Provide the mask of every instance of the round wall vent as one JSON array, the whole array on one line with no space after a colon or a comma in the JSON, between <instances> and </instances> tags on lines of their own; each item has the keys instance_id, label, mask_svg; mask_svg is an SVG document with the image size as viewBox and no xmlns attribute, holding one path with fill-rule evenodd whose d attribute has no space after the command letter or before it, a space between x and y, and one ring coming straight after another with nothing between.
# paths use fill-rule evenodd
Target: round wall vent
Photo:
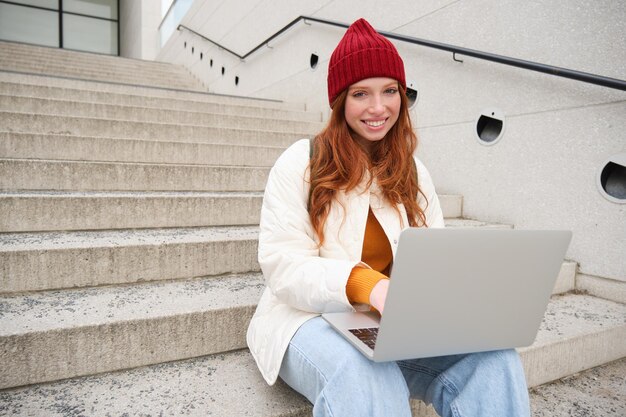
<instances>
[{"instance_id":1,"label":"round wall vent","mask_svg":"<svg viewBox=\"0 0 626 417\"><path fill-rule=\"evenodd\" d=\"M597 179L597 185L600 193L607 199L612 202L623 204L626 204L626 153L622 153L614 155L607 159L598 172Z\"/></svg>"},{"instance_id":2,"label":"round wall vent","mask_svg":"<svg viewBox=\"0 0 626 417\"><path fill-rule=\"evenodd\" d=\"M417 103L419 99L419 96L416 84L414 81L408 81L407 84L406 94L408 99L409 105L409 109L413 109Z\"/></svg>"},{"instance_id":3,"label":"round wall vent","mask_svg":"<svg viewBox=\"0 0 626 417\"><path fill-rule=\"evenodd\" d=\"M504 132L505 122L504 114L500 110L494 109L487 109L482 111L476 122L476 137L479 142L484 145L493 145L499 141L502 137Z\"/></svg>"}]
</instances>

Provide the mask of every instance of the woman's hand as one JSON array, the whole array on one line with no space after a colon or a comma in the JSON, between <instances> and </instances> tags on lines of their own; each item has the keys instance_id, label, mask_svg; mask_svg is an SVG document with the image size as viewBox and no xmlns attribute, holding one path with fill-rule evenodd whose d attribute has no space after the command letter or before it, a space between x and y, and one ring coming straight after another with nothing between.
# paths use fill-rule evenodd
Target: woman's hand
<instances>
[{"instance_id":1,"label":"woman's hand","mask_svg":"<svg viewBox=\"0 0 626 417\"><path fill-rule=\"evenodd\" d=\"M370 305L378 310L382 316L384 308L385 300L387 295L389 283L389 279L381 279L373 288L370 294Z\"/></svg>"}]
</instances>

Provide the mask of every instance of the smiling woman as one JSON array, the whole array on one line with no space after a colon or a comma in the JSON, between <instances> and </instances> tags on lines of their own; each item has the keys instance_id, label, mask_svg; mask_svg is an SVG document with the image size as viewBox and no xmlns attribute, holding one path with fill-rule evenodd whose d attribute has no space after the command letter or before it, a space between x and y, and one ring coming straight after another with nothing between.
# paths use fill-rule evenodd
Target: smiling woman
<instances>
[{"instance_id":1,"label":"smiling woman","mask_svg":"<svg viewBox=\"0 0 626 417\"><path fill-rule=\"evenodd\" d=\"M323 313L353 311L360 305L383 314L389 281L389 276L400 233L406 227L444 227L442 210L429 173L422 163L414 157L417 141L408 110L404 64L393 44L374 30L365 20L361 19L350 26L330 58L328 73L328 97L332 112L327 125L313 140L303 139L290 146L275 163L267 182L261 214L258 259L267 285L248 329L247 343L267 383L274 384L278 377L313 403L313 416L411 416L410 396L432 403L441 416L527 417L529 413L527 387L519 356L512 350L387 362L372 362L338 334L319 315Z\"/></svg>"},{"instance_id":2,"label":"smiling woman","mask_svg":"<svg viewBox=\"0 0 626 417\"><path fill-rule=\"evenodd\" d=\"M398 119L401 103L398 82L390 78L369 78L358 82L349 87L345 105L345 118L350 128L354 139L368 149L372 143L383 139Z\"/></svg>"}]
</instances>

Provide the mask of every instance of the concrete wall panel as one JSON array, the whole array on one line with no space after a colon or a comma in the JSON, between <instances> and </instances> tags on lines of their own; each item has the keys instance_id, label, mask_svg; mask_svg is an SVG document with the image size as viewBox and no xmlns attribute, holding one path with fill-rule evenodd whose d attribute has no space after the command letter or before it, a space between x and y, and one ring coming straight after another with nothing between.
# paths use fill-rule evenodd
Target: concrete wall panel
<instances>
[{"instance_id":1,"label":"concrete wall panel","mask_svg":"<svg viewBox=\"0 0 626 417\"><path fill-rule=\"evenodd\" d=\"M418 154L428 168L435 181L439 193L458 193L464 196L463 212L466 217L514 224L518 229L573 229L574 235L566 258L579 262L582 273L624 280L626 276L626 263L623 256L626 245L626 205L613 203L601 196L596 187L596 174L608 156L626 149L626 140L623 133L626 128L626 102L528 114L509 118L504 137L494 147L479 144L474 135L475 123L460 123L419 129L420 143Z\"/></svg>"},{"instance_id":2,"label":"concrete wall panel","mask_svg":"<svg viewBox=\"0 0 626 417\"><path fill-rule=\"evenodd\" d=\"M626 74L626 45L618 39L625 39L626 2L617 0L597 2L590 0L570 0L566 2L543 0L521 3L514 0L462 0L399 29L400 33L483 51L614 77L623 78Z\"/></svg>"},{"instance_id":3,"label":"concrete wall panel","mask_svg":"<svg viewBox=\"0 0 626 417\"><path fill-rule=\"evenodd\" d=\"M130 2L120 2L119 18L120 34L120 56L132 58L141 56L141 2L134 1Z\"/></svg>"}]
</instances>

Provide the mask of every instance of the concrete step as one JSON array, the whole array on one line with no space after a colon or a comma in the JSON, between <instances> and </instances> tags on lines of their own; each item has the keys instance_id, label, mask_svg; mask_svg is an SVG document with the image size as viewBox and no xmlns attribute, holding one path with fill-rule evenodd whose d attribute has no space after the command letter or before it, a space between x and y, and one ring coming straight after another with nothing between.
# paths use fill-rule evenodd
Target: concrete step
<instances>
[{"instance_id":1,"label":"concrete step","mask_svg":"<svg viewBox=\"0 0 626 417\"><path fill-rule=\"evenodd\" d=\"M0 293L12 293L53 289L131 283L210 276L231 273L240 273L260 270L257 259L258 241L258 226L240 227L211 227L123 230L29 233L0 233Z\"/></svg>"},{"instance_id":2,"label":"concrete step","mask_svg":"<svg viewBox=\"0 0 626 417\"><path fill-rule=\"evenodd\" d=\"M242 227L209 227L90 231L19 233L1 233L0 239L0 293L10 293L51 289L129 283L169 279L188 278L234 272L259 271L257 259L258 229L255 225ZM564 261L554 292L561 293L574 289L576 270L576 262Z\"/></svg>"},{"instance_id":3,"label":"concrete step","mask_svg":"<svg viewBox=\"0 0 626 417\"><path fill-rule=\"evenodd\" d=\"M505 224L486 222L481 221L472 219L462 218L446 218L445 221L446 227L470 228L477 227L493 229L512 229L515 227L510 224ZM453 217L453 216L444 216L445 217ZM454 216L457 217L461 216Z\"/></svg>"},{"instance_id":4,"label":"concrete step","mask_svg":"<svg viewBox=\"0 0 626 417\"><path fill-rule=\"evenodd\" d=\"M42 47L37 50L32 50L34 45L20 44L8 45L5 43L0 46L0 56L10 60L29 61L39 63L46 63L63 64L93 68L117 69L116 68L139 71L150 71L173 72L188 73L185 68L181 65L158 61L153 61L122 57L103 54L46 47Z\"/></svg>"},{"instance_id":5,"label":"concrete step","mask_svg":"<svg viewBox=\"0 0 626 417\"><path fill-rule=\"evenodd\" d=\"M523 362L529 387L534 387L622 358L626 356L626 344L622 342L626 339L626 305L583 294L565 294L553 296L535 341L531 346L518 349Z\"/></svg>"},{"instance_id":6,"label":"concrete step","mask_svg":"<svg viewBox=\"0 0 626 417\"><path fill-rule=\"evenodd\" d=\"M16 232L94 230L140 228L155 228L240 225L258 225L263 195L261 192L235 193L181 192L69 192L47 191L41 192L28 191L24 192L0 192L0 232ZM444 212L460 215L460 202L458 196L441 196Z\"/></svg>"},{"instance_id":7,"label":"concrete step","mask_svg":"<svg viewBox=\"0 0 626 417\"><path fill-rule=\"evenodd\" d=\"M626 416L626 357L622 359L599 367L566 377L560 380L533 388L530 393L532 416L537 417L603 416Z\"/></svg>"},{"instance_id":8,"label":"concrete step","mask_svg":"<svg viewBox=\"0 0 626 417\"><path fill-rule=\"evenodd\" d=\"M109 191L263 191L270 168L266 167L246 167L199 165L126 163L66 161L0 159L0 190Z\"/></svg>"},{"instance_id":9,"label":"concrete step","mask_svg":"<svg viewBox=\"0 0 626 417\"><path fill-rule=\"evenodd\" d=\"M322 129L324 125L320 122L313 122L283 119L273 119L266 117L255 117L249 116L199 112L194 109L182 110L161 109L94 103L79 102L72 100L60 100L0 95L0 111L63 116L81 117L144 122L163 123L228 128L298 131L314 133Z\"/></svg>"},{"instance_id":10,"label":"concrete step","mask_svg":"<svg viewBox=\"0 0 626 417\"><path fill-rule=\"evenodd\" d=\"M117 287L108 287L47 292L0 298L3 313L0 317L0 350L3 354L3 371L0 375L0 388L10 387L129 368L210 354L242 348L245 343L245 331L264 287L262 276L258 274L245 274Z\"/></svg>"},{"instance_id":11,"label":"concrete step","mask_svg":"<svg viewBox=\"0 0 626 417\"><path fill-rule=\"evenodd\" d=\"M271 167L285 148L264 146L249 146L229 144L191 143L107 138L65 135L0 132L0 158L18 159L66 160L109 162L165 163L176 164L243 166L264 166Z\"/></svg>"},{"instance_id":12,"label":"concrete step","mask_svg":"<svg viewBox=\"0 0 626 417\"><path fill-rule=\"evenodd\" d=\"M245 349L188 360L168 363L102 375L16 389L0 391L0 400L13 415L58 415L56 410L80 409L89 410L88 415L99 415L123 410L131 415L145 413L156 415L178 413L182 410L188 415L310 416L310 407L302 397L292 391L279 381L275 387L266 386L249 354ZM626 309L623 305L583 295L553 296L535 344L520 350L529 385L533 387L544 382L560 378L600 364L610 362L626 355L626 346L621 342L626 335L626 326L623 319ZM86 350L87 346L81 349L68 349L64 356L54 358L55 368L68 367L69 357ZM169 349L180 350L180 340L187 340L191 334L201 338L204 334L201 329L193 333L180 333L183 337ZM421 403L416 403L414 415L421 417L432 416ZM58 316L69 316L67 307L62 304L53 309ZM141 335L150 324L138 324L131 333ZM108 344L118 342L112 333L102 341ZM39 357L29 359L33 364L39 360L47 361L47 351ZM32 372L43 369L45 364L25 368ZM94 361L93 356L86 366L97 367L102 361ZM69 303L72 307L79 310L83 300ZM595 350L587 352L577 348L592 345ZM96 354L104 347L96 345L92 354ZM97 325L84 319L86 328ZM118 354L118 360L127 361L124 354ZM140 348L146 356L155 354ZM122 300L113 298L111 303L122 303ZM182 331L178 328L172 327L174 334ZM11 300L15 305L24 300ZM12 317L17 317L17 312L11 312ZM191 321L185 321L185 325L192 325ZM106 326L100 325L104 334ZM126 313L130 307L122 307ZM158 351L169 348L164 345Z\"/></svg>"},{"instance_id":13,"label":"concrete step","mask_svg":"<svg viewBox=\"0 0 626 417\"><path fill-rule=\"evenodd\" d=\"M17 97L28 97L44 99L65 100L71 100L77 102L95 103L152 108L185 111L225 114L241 116L264 117L275 119L284 119L317 122L323 121L320 113L270 108L264 107L262 101L255 106L249 105L229 104L171 98L152 97L138 94L127 94L99 91L95 91L76 88L66 88L23 83L5 82L0 81L0 94Z\"/></svg>"},{"instance_id":14,"label":"concrete step","mask_svg":"<svg viewBox=\"0 0 626 417\"><path fill-rule=\"evenodd\" d=\"M297 394L281 381L274 386L268 386L263 380L247 350L228 353L140 368L132 370L4 391L0 391L0 416L30 416L66 417L77 410L82 415L89 417L109 415L164 416L215 416L224 417L237 416L260 417L311 417L311 408L306 399Z\"/></svg>"},{"instance_id":15,"label":"concrete step","mask_svg":"<svg viewBox=\"0 0 626 417\"><path fill-rule=\"evenodd\" d=\"M0 235L0 293L14 293L54 289L115 284L128 284L138 282L189 278L235 272L259 271L257 253L258 245L258 228L254 226L230 227L210 227L128 230L21 233L5 233ZM564 261L554 288L555 294L573 290L575 286L576 262Z\"/></svg>"},{"instance_id":16,"label":"concrete step","mask_svg":"<svg viewBox=\"0 0 626 417\"><path fill-rule=\"evenodd\" d=\"M462 217L463 197L459 195L439 194L438 197L440 201L440 204L444 218L450 220Z\"/></svg>"},{"instance_id":17,"label":"concrete step","mask_svg":"<svg viewBox=\"0 0 626 417\"><path fill-rule=\"evenodd\" d=\"M199 81L192 79L182 79L179 77L169 77L163 76L162 78L148 77L143 77L139 74L135 76L131 76L124 72L116 73L104 73L98 70L88 71L69 66L56 66L52 65L38 66L31 64L21 64L16 62L6 61L1 61L0 65L0 69L5 71L24 72L43 75L67 77L93 81L110 82L141 86L154 86L168 88L174 88L196 90L207 90Z\"/></svg>"},{"instance_id":18,"label":"concrete step","mask_svg":"<svg viewBox=\"0 0 626 417\"><path fill-rule=\"evenodd\" d=\"M237 225L258 225L263 193L150 192L16 192L0 193L0 232L15 232L147 228L158 228Z\"/></svg>"},{"instance_id":19,"label":"concrete step","mask_svg":"<svg viewBox=\"0 0 626 417\"><path fill-rule=\"evenodd\" d=\"M116 73L132 75L140 74L151 77L163 77L194 78L184 66L154 61L144 61L134 60L128 61L124 59L114 59L109 62L101 62L92 60L93 55L82 55L77 58L61 58L53 56L33 56L20 51L5 51L0 48L0 58L7 64L39 68L51 67L53 68L72 67L76 70L107 73Z\"/></svg>"},{"instance_id":20,"label":"concrete step","mask_svg":"<svg viewBox=\"0 0 626 417\"><path fill-rule=\"evenodd\" d=\"M0 293L124 283L174 278L182 278L225 273L232 267L235 272L258 270L257 258L257 227L197 227L141 230L118 230L24 233L0 233L0 276L4 277L0 289ZM576 271L576 262L564 261L555 288L555 294L574 290ZM242 264L237 264L231 257L230 253L239 253L242 257ZM205 262L210 253L220 257L214 263ZM95 220L76 220L78 224ZM73 220L65 220L67 224Z\"/></svg>"},{"instance_id":21,"label":"concrete step","mask_svg":"<svg viewBox=\"0 0 626 417\"><path fill-rule=\"evenodd\" d=\"M3 62L2 66L9 65L38 68L57 68L70 67L75 70L95 72L100 71L105 74L114 73L119 73L123 75L136 76L140 73L148 76L161 77L169 76L189 79L193 77L189 71L182 66L174 64L167 64L160 62L152 66L153 62L146 61L118 59L120 57L112 57L104 60L93 60L94 54L81 54L76 58L59 57L54 55L42 56L33 56L22 51L7 51L0 48L0 58Z\"/></svg>"},{"instance_id":22,"label":"concrete step","mask_svg":"<svg viewBox=\"0 0 626 417\"><path fill-rule=\"evenodd\" d=\"M169 88L133 86L110 82L101 82L32 74L8 72L0 70L0 81L8 83L20 83L29 85L74 90L78 89L89 92L140 96L175 101L181 100L204 103L215 103L233 105L258 107L303 112L305 108L304 104L289 103L276 100L257 98L241 97L208 93L204 88L199 91L167 89ZM317 112L316 118L320 116Z\"/></svg>"},{"instance_id":23,"label":"concrete step","mask_svg":"<svg viewBox=\"0 0 626 417\"><path fill-rule=\"evenodd\" d=\"M92 62L102 66L111 65L137 69L160 69L167 70L173 68L182 68L182 67L169 63L136 59L89 52L76 51L65 49L14 42L0 41L0 53L33 59L40 59L50 61L78 63L83 62Z\"/></svg>"},{"instance_id":24,"label":"concrete step","mask_svg":"<svg viewBox=\"0 0 626 417\"><path fill-rule=\"evenodd\" d=\"M612 279L584 274L577 274L576 281L576 288L586 293L602 298L626 304L626 287L623 280Z\"/></svg>"},{"instance_id":25,"label":"concrete step","mask_svg":"<svg viewBox=\"0 0 626 417\"><path fill-rule=\"evenodd\" d=\"M67 135L150 140L159 140L181 142L210 143L229 143L243 145L276 146L286 147L300 139L314 136L311 132L293 132L269 130L229 128L222 128L194 125L188 125L126 121L99 118L41 115L0 111L0 125L3 131L40 134L62 134Z\"/></svg>"},{"instance_id":26,"label":"concrete step","mask_svg":"<svg viewBox=\"0 0 626 417\"><path fill-rule=\"evenodd\" d=\"M203 84L190 73L184 70L175 68L169 71L155 71L148 69L136 69L107 65L101 66L80 62L59 62L55 60L41 61L0 54L0 69L7 71L13 71L33 73L37 74L61 76L89 80L105 81L135 85L154 86L159 86L175 88L204 89Z\"/></svg>"}]
</instances>

